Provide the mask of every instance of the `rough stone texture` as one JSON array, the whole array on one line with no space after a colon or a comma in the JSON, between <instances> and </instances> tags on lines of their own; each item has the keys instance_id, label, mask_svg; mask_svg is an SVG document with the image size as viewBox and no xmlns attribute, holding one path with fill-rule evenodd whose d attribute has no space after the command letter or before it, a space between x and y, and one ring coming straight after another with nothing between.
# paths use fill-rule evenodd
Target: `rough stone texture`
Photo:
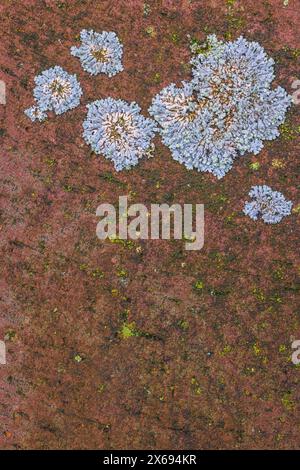
<instances>
[{"instance_id":1,"label":"rough stone texture","mask_svg":"<svg viewBox=\"0 0 300 470\"><path fill-rule=\"evenodd\" d=\"M0 77L7 85L7 105L0 105L1 120L0 307L0 339L6 338L8 365L0 365L0 447L7 449L88 449L225 449L299 448L299 369L291 361L291 340L300 338L299 309L299 195L299 105L291 108L280 138L270 144L256 157L249 155L236 161L233 170L220 182L210 175L189 171L171 159L170 152L156 139L157 148L154 159L143 161L133 170L117 174L110 162L91 153L81 136L87 102L109 96L138 102L146 116L152 97L164 86L190 77L188 35L203 40L209 32L226 39L240 36L259 41L276 61L276 85L283 85L291 94L291 85L299 73L299 4L293 0L285 8L282 1L149 1L107 1L3 0L0 7L1 53ZM131 202L205 203L205 246L200 252L185 252L183 241L155 241L121 244L100 241L95 237L96 207L102 202L116 203L121 194L131 194ZM40 124L32 124L23 112L32 104L33 76L56 64L77 75L85 92L79 108ZM116 31L124 45L124 71L111 79L103 75L91 78L69 52L82 28ZM241 211L251 185L269 184L294 202L294 213L276 227L250 221ZM259 161L259 170L250 165Z\"/></svg>"}]
</instances>

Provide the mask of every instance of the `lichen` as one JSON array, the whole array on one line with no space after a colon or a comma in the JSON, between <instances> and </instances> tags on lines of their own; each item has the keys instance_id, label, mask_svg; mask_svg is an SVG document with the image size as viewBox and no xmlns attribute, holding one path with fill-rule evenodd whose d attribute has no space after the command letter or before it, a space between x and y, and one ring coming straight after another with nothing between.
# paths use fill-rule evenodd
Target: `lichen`
<instances>
[{"instance_id":1,"label":"lichen","mask_svg":"<svg viewBox=\"0 0 300 470\"><path fill-rule=\"evenodd\" d=\"M265 185L261 186L253 186L248 194L253 200L253 201L245 203L244 209L244 213L254 220L261 218L265 223L272 224L280 222L283 218L291 213L292 202L286 200L282 193L273 190L268 186Z\"/></svg>"},{"instance_id":2,"label":"lichen","mask_svg":"<svg viewBox=\"0 0 300 470\"><path fill-rule=\"evenodd\" d=\"M281 86L273 90L269 87L274 77L273 67L274 61L267 56L263 48L257 43L248 41L242 37L233 42L223 43L217 40L216 35L210 35L207 40L206 54L197 52L191 59L193 79L189 82L182 82L181 88L171 83L154 98L149 111L161 126L161 132L163 143L170 148L173 158L183 164L189 169L195 168L199 171L209 172L221 179L231 168L235 158L248 152L258 154L263 147L263 141L275 139L279 134L278 127L284 121L287 108L291 103L291 99Z\"/></svg>"},{"instance_id":3,"label":"lichen","mask_svg":"<svg viewBox=\"0 0 300 470\"><path fill-rule=\"evenodd\" d=\"M135 322L131 322L131 323L124 322L122 325L120 330L119 333L121 337L121 338L126 339L137 335L136 329Z\"/></svg>"},{"instance_id":4,"label":"lichen","mask_svg":"<svg viewBox=\"0 0 300 470\"><path fill-rule=\"evenodd\" d=\"M46 111L52 111L58 115L76 107L80 104L80 99L82 95L82 89L77 79L76 75L71 75L64 70L58 65L43 72L34 79L36 84L33 93L36 105L26 110L25 113L32 121L42 121L46 119L47 115Z\"/></svg>"},{"instance_id":5,"label":"lichen","mask_svg":"<svg viewBox=\"0 0 300 470\"><path fill-rule=\"evenodd\" d=\"M147 156L151 153L151 141L155 134L156 130L156 125L151 119L143 117L140 113L140 108L135 102L129 103L122 100L117 100L110 98L95 101L87 106L88 110L87 117L83 124L84 131L83 136L88 145L89 143L96 154L102 154L108 159L113 161L116 170L128 169L136 165L141 158Z\"/></svg>"},{"instance_id":6,"label":"lichen","mask_svg":"<svg viewBox=\"0 0 300 470\"><path fill-rule=\"evenodd\" d=\"M81 47L71 47L71 54L76 57L78 57L84 70L92 75L97 75L101 73L107 74L110 78L123 70L122 60L123 52L123 47L118 38L115 32L107 32L105 31L98 33L92 30L82 30L80 34L81 42Z\"/></svg>"}]
</instances>

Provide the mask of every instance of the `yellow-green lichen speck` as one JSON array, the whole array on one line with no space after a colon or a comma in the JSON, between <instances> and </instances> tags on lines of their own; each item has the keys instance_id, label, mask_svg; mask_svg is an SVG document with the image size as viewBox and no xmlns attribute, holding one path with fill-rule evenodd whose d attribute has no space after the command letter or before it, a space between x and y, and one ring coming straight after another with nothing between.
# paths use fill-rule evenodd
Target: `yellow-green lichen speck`
<instances>
[{"instance_id":1,"label":"yellow-green lichen speck","mask_svg":"<svg viewBox=\"0 0 300 470\"><path fill-rule=\"evenodd\" d=\"M122 339L127 339L129 338L137 335L136 327L135 322L127 323L125 321L121 327L121 328L119 331L119 335L120 335Z\"/></svg>"}]
</instances>

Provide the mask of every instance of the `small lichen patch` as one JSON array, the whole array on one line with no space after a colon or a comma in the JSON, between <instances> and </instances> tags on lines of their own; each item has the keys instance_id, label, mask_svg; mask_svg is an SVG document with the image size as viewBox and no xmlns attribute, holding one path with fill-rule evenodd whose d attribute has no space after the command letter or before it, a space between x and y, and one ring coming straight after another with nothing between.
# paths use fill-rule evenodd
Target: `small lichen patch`
<instances>
[{"instance_id":1,"label":"small lichen patch","mask_svg":"<svg viewBox=\"0 0 300 470\"><path fill-rule=\"evenodd\" d=\"M255 171L259 170L260 167L260 163L258 162L251 162L249 165L250 169Z\"/></svg>"},{"instance_id":2,"label":"small lichen patch","mask_svg":"<svg viewBox=\"0 0 300 470\"><path fill-rule=\"evenodd\" d=\"M280 159L276 158L274 160L273 158L271 164L273 168L278 169L283 169L286 165L284 161Z\"/></svg>"},{"instance_id":3,"label":"small lichen patch","mask_svg":"<svg viewBox=\"0 0 300 470\"><path fill-rule=\"evenodd\" d=\"M283 405L286 410L291 411L294 409L295 405L295 404L292 398L292 393L289 391L284 393L281 399L281 401Z\"/></svg>"},{"instance_id":4,"label":"small lichen patch","mask_svg":"<svg viewBox=\"0 0 300 470\"><path fill-rule=\"evenodd\" d=\"M194 284L193 286L195 290L202 291L204 288L204 282L201 280L197 280Z\"/></svg>"},{"instance_id":5,"label":"small lichen patch","mask_svg":"<svg viewBox=\"0 0 300 470\"><path fill-rule=\"evenodd\" d=\"M83 361L83 357L79 354L76 354L74 357L74 361L78 363L82 362Z\"/></svg>"},{"instance_id":6,"label":"small lichen patch","mask_svg":"<svg viewBox=\"0 0 300 470\"><path fill-rule=\"evenodd\" d=\"M130 323L124 322L119 331L119 335L120 335L122 339L127 339L134 336L137 336L137 333L135 321Z\"/></svg>"},{"instance_id":7,"label":"small lichen patch","mask_svg":"<svg viewBox=\"0 0 300 470\"><path fill-rule=\"evenodd\" d=\"M202 394L202 390L198 381L196 377L194 375L191 380L191 385L192 389L195 394L195 395L200 396Z\"/></svg>"}]
</instances>

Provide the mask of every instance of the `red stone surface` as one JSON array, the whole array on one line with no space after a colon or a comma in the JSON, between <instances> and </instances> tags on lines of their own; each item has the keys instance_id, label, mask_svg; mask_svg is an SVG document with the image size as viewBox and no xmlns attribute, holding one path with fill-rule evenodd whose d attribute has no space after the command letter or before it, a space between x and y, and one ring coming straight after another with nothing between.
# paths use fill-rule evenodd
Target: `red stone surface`
<instances>
[{"instance_id":1,"label":"red stone surface","mask_svg":"<svg viewBox=\"0 0 300 470\"><path fill-rule=\"evenodd\" d=\"M146 116L152 98L163 86L189 78L189 35L202 41L209 32L228 39L240 36L259 41L276 61L276 82L292 93L291 83L299 74L299 1L291 0L285 8L282 1L150 1L147 16L142 1L84 1L26 0L19 2L3 0L0 7L0 77L7 86L7 105L0 105L1 118L0 213L0 339L7 339L7 366L0 365L0 447L6 449L247 449L283 449L299 447L299 369L291 361L291 342L300 338L299 311L299 210L275 227L252 222L241 211L251 185L266 183L282 192L298 206L299 202L299 104L289 110L285 132L256 157L249 155L236 161L231 172L219 182L211 175L189 171L173 160L157 137L155 157L126 172L117 174L107 160L92 154L80 135L88 101L109 96L139 102ZM205 247L199 252L186 252L182 241L146 241L122 245L96 239L96 209L100 202L116 203L121 195L130 194L132 202L205 203ZM31 123L23 111L32 104L33 76L56 64L77 75L85 92L79 108L41 123ZM116 31L124 45L124 71L111 79L104 76L90 77L69 52L82 28ZM126 321L136 334L125 339L120 333ZM261 167L255 171L248 164L259 161ZM283 168L275 168L273 159L281 160ZM204 284L202 290L193 287L198 280Z\"/></svg>"}]
</instances>

